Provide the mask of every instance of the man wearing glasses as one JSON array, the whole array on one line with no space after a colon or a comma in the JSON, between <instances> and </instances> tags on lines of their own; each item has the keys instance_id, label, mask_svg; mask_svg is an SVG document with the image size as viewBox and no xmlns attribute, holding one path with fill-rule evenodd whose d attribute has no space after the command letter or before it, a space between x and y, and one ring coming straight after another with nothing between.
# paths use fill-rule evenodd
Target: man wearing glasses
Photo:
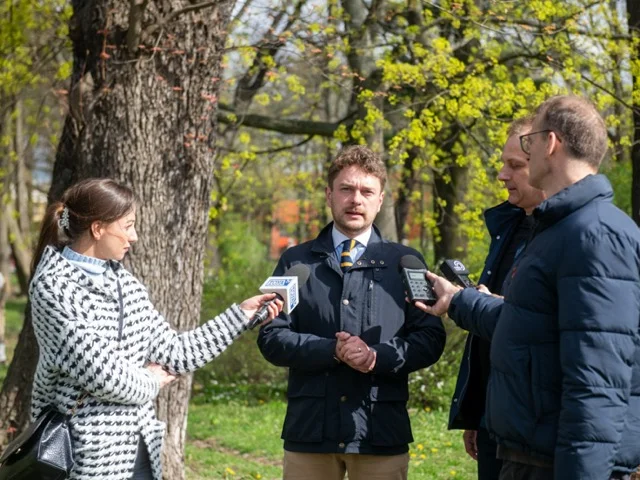
<instances>
[{"instance_id":1,"label":"man wearing glasses","mask_svg":"<svg viewBox=\"0 0 640 480\"><path fill-rule=\"evenodd\" d=\"M607 132L604 122L590 101L574 96L558 96L545 101L537 110L531 133L520 136L522 150L529 155L529 184L546 192L548 198L533 212L537 224L524 252L518 257L503 287L504 299L486 295L474 289L460 289L432 273L428 274L440 299L433 307L417 305L430 314L447 314L461 327L491 341L491 371L487 399L487 426L498 442L498 457L504 461L500 480L578 479L582 480L627 479L640 463L640 233L631 219L612 204L613 193L607 178L596 173L607 150Z\"/></svg>"},{"instance_id":2,"label":"man wearing glasses","mask_svg":"<svg viewBox=\"0 0 640 480\"><path fill-rule=\"evenodd\" d=\"M542 191L529 185L529 159L520 146L520 136L531 131L532 116L515 120L510 126L502 153L503 164L498 176L508 193L508 200L485 211L485 221L491 240L480 282L492 292L502 295L502 286L515 260L533 231L534 222L532 212L545 198ZM478 480L498 480L502 462L496 458L496 444L486 429L485 410L486 391L490 370L490 341L469 333L467 339L450 412L449 429L465 429L463 436L465 448L468 454L477 461Z\"/></svg>"}]
</instances>

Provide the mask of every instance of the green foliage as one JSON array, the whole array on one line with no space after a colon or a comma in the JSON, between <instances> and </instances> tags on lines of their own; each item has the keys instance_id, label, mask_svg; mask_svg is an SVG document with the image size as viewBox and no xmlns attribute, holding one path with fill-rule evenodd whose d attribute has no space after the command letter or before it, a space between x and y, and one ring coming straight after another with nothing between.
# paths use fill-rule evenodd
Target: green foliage
<instances>
[{"instance_id":1,"label":"green foliage","mask_svg":"<svg viewBox=\"0 0 640 480\"><path fill-rule=\"evenodd\" d=\"M614 192L614 203L627 214L631 216L631 197L632 169L631 162L610 162L602 167L601 171L607 176L612 185Z\"/></svg>"},{"instance_id":2,"label":"green foliage","mask_svg":"<svg viewBox=\"0 0 640 480\"><path fill-rule=\"evenodd\" d=\"M439 361L430 367L418 371L411 374L409 382L410 395L409 400L410 406L421 409L435 410L448 412L455 388L459 367L462 360L465 342L467 334L452 323L447 317L444 321L447 337L445 350Z\"/></svg>"},{"instance_id":3,"label":"green foliage","mask_svg":"<svg viewBox=\"0 0 640 480\"><path fill-rule=\"evenodd\" d=\"M253 113L271 117L337 122L333 142L323 143L314 137L301 150L293 145L301 137L251 129L251 143L234 142L235 151L249 150L255 156L245 173L271 185L266 188L293 199L302 194L315 205L320 205L322 169L338 143L366 143L380 149L388 163L393 199L411 204L407 225L400 226L405 233L417 225L430 229L430 245L422 245L424 250L435 251L433 243L441 242L443 221L455 225L460 241L456 248L468 264L481 266L486 239L481 212L505 198L497 176L499 156L510 121L528 113L552 94L571 92L591 97L604 115L611 135L615 160L627 162L633 133L630 106L638 96L629 79L638 74L638 62L633 58L633 42L625 36L626 20L614 3L573 0L558 3L527 0L520 2L480 2L468 0L435 4L402 0L375 2L375 9L333 0L325 10L304 1L299 9L285 9L286 2L272 4L273 25L261 38L255 30L263 31L259 21L250 29L253 16L265 20L256 12L245 14L228 40L236 62L222 96L231 104L238 94L236 79L261 74L261 85L254 84L254 102L240 105ZM435 181L458 182L453 170L465 169L464 181L455 184L455 198L434 189ZM255 152L289 144L292 148L275 157ZM251 204L260 204L258 188L245 178ZM294 182L297 161L310 181ZM263 47L276 39L281 47L267 50ZM273 165L282 175L264 175ZM444 217L440 211L446 206L451 207ZM423 192L433 192L433 201Z\"/></svg>"},{"instance_id":4,"label":"green foliage","mask_svg":"<svg viewBox=\"0 0 640 480\"><path fill-rule=\"evenodd\" d=\"M204 288L201 316L205 320L213 317L233 303L239 303L246 298L259 293L258 288L272 272L275 266L274 262L268 259L266 247L256 239L256 227L237 218L230 217L219 229L218 245L222 266L217 273L206 281ZM257 329L241 336L218 358L205 367L196 372L194 383L194 391L208 402L225 401L230 394L234 396L245 395L253 401L271 398L274 394L280 396L286 385L286 370L270 364L264 360L256 345Z\"/></svg>"},{"instance_id":5,"label":"green foliage","mask_svg":"<svg viewBox=\"0 0 640 480\"><path fill-rule=\"evenodd\" d=\"M0 7L0 98L6 98L18 94L26 87L35 85L45 80L42 75L43 60L52 55L56 55L59 42L51 42L52 37L65 39L67 32L65 20L69 18L71 10L70 5L61 0L51 0L34 2L22 0L3 1ZM67 63L60 64L61 72L65 70Z\"/></svg>"}]
</instances>

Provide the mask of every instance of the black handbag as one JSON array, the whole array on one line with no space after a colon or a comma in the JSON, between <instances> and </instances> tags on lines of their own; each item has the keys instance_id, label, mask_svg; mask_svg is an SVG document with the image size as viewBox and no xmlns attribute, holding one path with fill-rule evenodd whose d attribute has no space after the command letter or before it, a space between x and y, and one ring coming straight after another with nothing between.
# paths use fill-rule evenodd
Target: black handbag
<instances>
[{"instance_id":1,"label":"black handbag","mask_svg":"<svg viewBox=\"0 0 640 480\"><path fill-rule=\"evenodd\" d=\"M10 443L0 457L0 480L63 480L68 477L74 464L72 443L69 422L72 415L63 414L50 407L43 411L36 421Z\"/></svg>"}]
</instances>

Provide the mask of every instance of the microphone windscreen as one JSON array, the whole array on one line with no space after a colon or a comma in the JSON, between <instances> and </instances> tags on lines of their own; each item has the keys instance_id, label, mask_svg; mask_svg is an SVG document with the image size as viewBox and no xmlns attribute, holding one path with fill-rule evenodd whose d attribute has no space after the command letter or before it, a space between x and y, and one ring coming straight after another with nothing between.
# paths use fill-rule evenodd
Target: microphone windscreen
<instances>
[{"instance_id":1,"label":"microphone windscreen","mask_svg":"<svg viewBox=\"0 0 640 480\"><path fill-rule=\"evenodd\" d=\"M410 269L427 269L427 266L417 257L413 255L406 255L400 258L399 271L405 268Z\"/></svg>"},{"instance_id":2,"label":"microphone windscreen","mask_svg":"<svg viewBox=\"0 0 640 480\"><path fill-rule=\"evenodd\" d=\"M300 288L308 279L310 275L310 270L308 266L304 264L297 264L292 266L285 271L282 276L293 276L297 277L298 281L298 288Z\"/></svg>"}]
</instances>

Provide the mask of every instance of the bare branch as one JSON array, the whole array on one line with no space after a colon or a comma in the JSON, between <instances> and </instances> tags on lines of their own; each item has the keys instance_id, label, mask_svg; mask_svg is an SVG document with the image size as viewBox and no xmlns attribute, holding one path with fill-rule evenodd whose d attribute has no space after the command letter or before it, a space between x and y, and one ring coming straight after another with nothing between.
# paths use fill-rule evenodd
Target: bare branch
<instances>
[{"instance_id":1,"label":"bare branch","mask_svg":"<svg viewBox=\"0 0 640 480\"><path fill-rule=\"evenodd\" d=\"M148 0L130 0L130 5L128 18L129 22L129 26L127 32L127 36L126 40L129 53L132 54L137 51L142 29L141 25L144 12L148 3Z\"/></svg>"},{"instance_id":2,"label":"bare branch","mask_svg":"<svg viewBox=\"0 0 640 480\"><path fill-rule=\"evenodd\" d=\"M311 135L299 142L291 145L286 145L282 147L271 149L261 150L249 152L256 155L267 155L297 148L307 143L315 137ZM233 153L242 153L236 150L225 147L219 147L220 150L224 150Z\"/></svg>"},{"instance_id":3,"label":"bare branch","mask_svg":"<svg viewBox=\"0 0 640 480\"><path fill-rule=\"evenodd\" d=\"M228 110L226 111L219 111L217 117L218 122L225 124L242 126L280 132L281 133L328 137L332 137L334 133L344 120L339 121L334 123L328 122L276 118L255 114L249 114L239 117ZM224 106L220 105L220 108L224 110Z\"/></svg>"}]
</instances>

